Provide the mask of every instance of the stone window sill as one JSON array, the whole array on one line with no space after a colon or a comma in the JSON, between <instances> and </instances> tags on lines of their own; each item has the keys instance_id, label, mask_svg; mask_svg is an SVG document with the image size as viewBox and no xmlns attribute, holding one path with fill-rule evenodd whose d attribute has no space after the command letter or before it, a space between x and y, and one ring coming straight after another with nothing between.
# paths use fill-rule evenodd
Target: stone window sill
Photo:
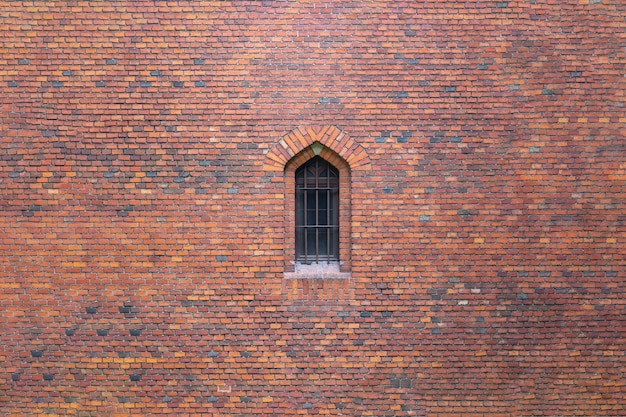
<instances>
[{"instance_id":1,"label":"stone window sill","mask_svg":"<svg viewBox=\"0 0 626 417\"><path fill-rule=\"evenodd\" d=\"M295 272L285 272L283 276L287 279L349 279L352 275L348 272L340 272L339 262L322 262L324 263L310 264L295 263Z\"/></svg>"}]
</instances>

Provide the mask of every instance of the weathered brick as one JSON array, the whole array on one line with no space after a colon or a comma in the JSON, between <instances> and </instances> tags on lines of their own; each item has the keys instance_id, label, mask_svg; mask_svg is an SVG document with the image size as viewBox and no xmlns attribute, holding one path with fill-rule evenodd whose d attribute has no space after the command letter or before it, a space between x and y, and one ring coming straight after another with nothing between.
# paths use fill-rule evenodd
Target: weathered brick
<instances>
[{"instance_id":1,"label":"weathered brick","mask_svg":"<svg viewBox=\"0 0 626 417\"><path fill-rule=\"evenodd\" d=\"M143 0L119 4L98 0L87 2L3 2L0 24L0 138L0 309L2 342L0 388L0 415L243 415L500 416L625 416L624 238L626 234L624 117L624 5L618 1L375 2L362 0L159 2ZM295 171L317 154L339 170L339 264L307 268L295 263Z\"/></svg>"}]
</instances>

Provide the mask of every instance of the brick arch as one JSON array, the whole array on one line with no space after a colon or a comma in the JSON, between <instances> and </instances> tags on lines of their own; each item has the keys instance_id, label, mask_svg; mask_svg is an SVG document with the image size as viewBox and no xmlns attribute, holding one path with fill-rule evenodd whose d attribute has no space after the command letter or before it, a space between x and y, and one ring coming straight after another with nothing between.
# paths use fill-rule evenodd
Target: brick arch
<instances>
[{"instance_id":1,"label":"brick arch","mask_svg":"<svg viewBox=\"0 0 626 417\"><path fill-rule=\"evenodd\" d=\"M352 139L344 132L336 127L332 126L316 127L310 126L308 127L299 127L284 135L270 150L266 156L265 170L270 171L283 171L288 163L297 155L315 143L318 142L341 157L347 163L351 170L363 168L370 165L370 160L365 150L362 146Z\"/></svg>"},{"instance_id":2,"label":"brick arch","mask_svg":"<svg viewBox=\"0 0 626 417\"><path fill-rule=\"evenodd\" d=\"M317 154L339 170L339 210L340 214L339 223L339 267L341 273L350 273L351 266L351 172L362 169L366 169L370 164L370 160L363 147L338 128L331 126L323 127L298 127L284 136L273 147L267 155L265 167L266 171L282 172L284 176L285 196L285 209L284 214L285 226L284 245L285 267L284 272L289 273L295 271L295 170ZM342 285L348 285L346 280Z\"/></svg>"}]
</instances>

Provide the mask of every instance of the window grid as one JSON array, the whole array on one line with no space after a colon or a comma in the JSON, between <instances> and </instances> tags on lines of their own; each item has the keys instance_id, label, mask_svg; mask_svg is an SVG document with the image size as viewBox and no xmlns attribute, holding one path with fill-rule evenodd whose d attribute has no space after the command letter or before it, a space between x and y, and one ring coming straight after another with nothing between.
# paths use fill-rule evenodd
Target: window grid
<instances>
[{"instance_id":1,"label":"window grid","mask_svg":"<svg viewBox=\"0 0 626 417\"><path fill-rule=\"evenodd\" d=\"M315 157L296 171L296 261L307 264L323 262L339 261L339 212L338 207L339 185L339 171L321 157Z\"/></svg>"}]
</instances>

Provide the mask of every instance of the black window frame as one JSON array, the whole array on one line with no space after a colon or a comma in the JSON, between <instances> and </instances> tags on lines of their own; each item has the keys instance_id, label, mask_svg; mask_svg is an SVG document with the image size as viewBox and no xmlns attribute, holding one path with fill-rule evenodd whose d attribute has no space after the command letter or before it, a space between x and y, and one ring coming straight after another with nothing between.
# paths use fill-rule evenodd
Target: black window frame
<instances>
[{"instance_id":1,"label":"black window frame","mask_svg":"<svg viewBox=\"0 0 626 417\"><path fill-rule=\"evenodd\" d=\"M295 173L295 204L296 210L295 243L296 262L304 264L339 262L339 170L320 156L315 156L297 169Z\"/></svg>"}]
</instances>

